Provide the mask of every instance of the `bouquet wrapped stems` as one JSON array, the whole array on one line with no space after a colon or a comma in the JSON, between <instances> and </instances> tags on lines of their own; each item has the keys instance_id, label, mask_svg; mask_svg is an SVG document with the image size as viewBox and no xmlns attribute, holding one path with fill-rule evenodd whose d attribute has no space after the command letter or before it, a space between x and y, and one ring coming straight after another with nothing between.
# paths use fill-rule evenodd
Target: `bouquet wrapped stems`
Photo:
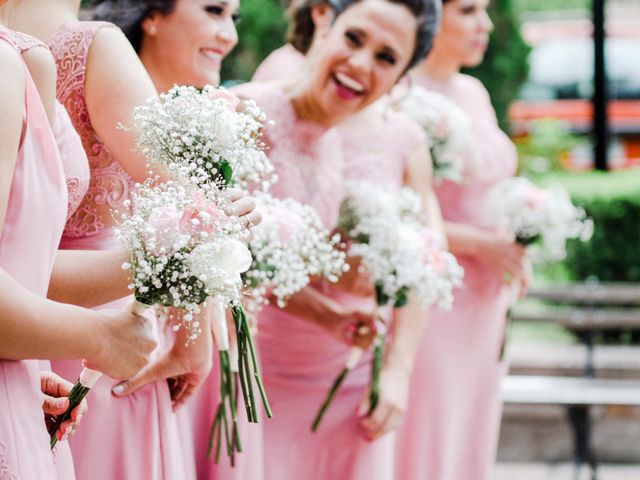
<instances>
[{"instance_id":1,"label":"bouquet wrapped stems","mask_svg":"<svg viewBox=\"0 0 640 480\"><path fill-rule=\"evenodd\" d=\"M259 365L249 323L244 308L240 305L232 307L232 314L235 325L237 341L238 361L238 375L249 422L258 423L258 409L256 403L253 387L253 381L257 385L263 405L268 417L272 418L272 413L264 387L259 370Z\"/></svg>"},{"instance_id":2,"label":"bouquet wrapped stems","mask_svg":"<svg viewBox=\"0 0 640 480\"><path fill-rule=\"evenodd\" d=\"M84 367L80 374L79 378L74 385L68 397L69 401L69 407L64 413L56 417L48 432L50 436L50 440L51 450L55 447L58 441L57 434L62 423L71 419L72 411L81 404L102 374L100 372ZM141 315L150 307L135 299L127 308L128 311L137 315Z\"/></svg>"},{"instance_id":3,"label":"bouquet wrapped stems","mask_svg":"<svg viewBox=\"0 0 640 480\"><path fill-rule=\"evenodd\" d=\"M220 377L220 399L211 429L209 438L208 457L212 457L215 449L215 463L219 462L223 441L227 451L232 467L235 462L235 452L241 452L242 448L239 436L237 417L237 400L233 368L232 353L230 349L229 334L224 306L216 301L213 306L207 312L211 317L213 333L219 353Z\"/></svg>"}]
</instances>

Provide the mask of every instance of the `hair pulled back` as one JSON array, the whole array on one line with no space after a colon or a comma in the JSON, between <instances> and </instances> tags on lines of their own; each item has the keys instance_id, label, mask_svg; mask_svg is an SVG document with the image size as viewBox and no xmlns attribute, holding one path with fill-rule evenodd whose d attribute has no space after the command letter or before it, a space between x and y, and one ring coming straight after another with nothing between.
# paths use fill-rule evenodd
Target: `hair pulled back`
<instances>
[{"instance_id":1,"label":"hair pulled back","mask_svg":"<svg viewBox=\"0 0 640 480\"><path fill-rule=\"evenodd\" d=\"M144 34L142 26L142 22L153 12L159 12L163 14L168 14L173 11L178 0L94 0L93 4L94 9L92 16L93 20L107 21L113 23L121 29L135 49L139 53Z\"/></svg>"},{"instance_id":2,"label":"hair pulled back","mask_svg":"<svg viewBox=\"0 0 640 480\"><path fill-rule=\"evenodd\" d=\"M312 19L311 12L315 5L329 5L334 12L336 18L350 7L364 0L293 0L289 8L289 15L291 19L291 27L289 31L288 40L295 48L303 53L307 53L311 46L315 30L315 26ZM441 0L385 0L390 2L407 7L417 20L416 41L414 53L407 68L411 68L422 61L431 49L434 37L438 29L441 11Z\"/></svg>"}]
</instances>

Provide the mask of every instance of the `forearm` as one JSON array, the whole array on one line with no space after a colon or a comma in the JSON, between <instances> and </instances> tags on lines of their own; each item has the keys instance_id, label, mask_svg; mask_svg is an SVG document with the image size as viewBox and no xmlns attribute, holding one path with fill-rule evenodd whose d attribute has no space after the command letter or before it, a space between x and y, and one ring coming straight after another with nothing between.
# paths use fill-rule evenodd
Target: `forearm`
<instances>
[{"instance_id":1,"label":"forearm","mask_svg":"<svg viewBox=\"0 0 640 480\"><path fill-rule=\"evenodd\" d=\"M101 333L96 329L99 325L99 315L89 310L48 300L31 292L20 285L4 271L0 269L0 304L2 308L0 319L0 358L11 360L34 359L77 359L92 356L100 347Z\"/></svg>"},{"instance_id":2,"label":"forearm","mask_svg":"<svg viewBox=\"0 0 640 480\"><path fill-rule=\"evenodd\" d=\"M428 322L428 310L424 308L416 301L411 301L407 306L394 310L394 318L391 341L389 345L385 362L386 368L393 368L410 376L415 360L415 358Z\"/></svg>"},{"instance_id":3,"label":"forearm","mask_svg":"<svg viewBox=\"0 0 640 480\"><path fill-rule=\"evenodd\" d=\"M331 317L335 316L340 307L338 303L320 292L313 287L307 286L306 288L292 296L284 309L287 313L303 319L315 324L321 324Z\"/></svg>"},{"instance_id":4,"label":"forearm","mask_svg":"<svg viewBox=\"0 0 640 480\"><path fill-rule=\"evenodd\" d=\"M482 244L486 241L491 233L481 228L470 225L460 223L444 221L444 229L449 246L449 250L456 255L460 255L477 256Z\"/></svg>"},{"instance_id":5,"label":"forearm","mask_svg":"<svg viewBox=\"0 0 640 480\"><path fill-rule=\"evenodd\" d=\"M124 250L114 251L88 251L60 250L57 254L47 296L54 301L86 307L95 307L128 296L131 292L128 287L129 281L129 272L122 269L122 264L129 259Z\"/></svg>"}]
</instances>

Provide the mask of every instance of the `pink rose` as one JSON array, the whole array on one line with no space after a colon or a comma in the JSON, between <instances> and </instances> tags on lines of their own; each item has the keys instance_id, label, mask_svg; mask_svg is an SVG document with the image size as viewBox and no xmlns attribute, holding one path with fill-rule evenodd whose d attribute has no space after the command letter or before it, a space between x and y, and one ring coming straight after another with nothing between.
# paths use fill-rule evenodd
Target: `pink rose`
<instances>
[{"instance_id":1,"label":"pink rose","mask_svg":"<svg viewBox=\"0 0 640 480\"><path fill-rule=\"evenodd\" d=\"M216 100L220 99L225 100L229 104L232 109L236 109L240 103L240 99L228 90L221 88L217 88L209 91L209 98L212 100Z\"/></svg>"},{"instance_id":2,"label":"pink rose","mask_svg":"<svg viewBox=\"0 0 640 480\"><path fill-rule=\"evenodd\" d=\"M178 229L180 214L174 206L168 206L167 207L152 211L147 223L147 227L143 235L146 246L151 248L149 249L152 254L157 256L163 248L165 252L173 252L174 246L178 233Z\"/></svg>"},{"instance_id":3,"label":"pink rose","mask_svg":"<svg viewBox=\"0 0 640 480\"><path fill-rule=\"evenodd\" d=\"M213 233L215 227L214 223L221 213L216 206L208 201L202 192L198 191L192 194L191 199L191 204L185 208L182 217L179 222L179 226L181 231L192 236L201 233L205 233L209 234Z\"/></svg>"},{"instance_id":4,"label":"pink rose","mask_svg":"<svg viewBox=\"0 0 640 480\"><path fill-rule=\"evenodd\" d=\"M541 190L533 186L531 186L526 193L526 203L528 207L535 210L542 204L545 198L545 193Z\"/></svg>"}]
</instances>

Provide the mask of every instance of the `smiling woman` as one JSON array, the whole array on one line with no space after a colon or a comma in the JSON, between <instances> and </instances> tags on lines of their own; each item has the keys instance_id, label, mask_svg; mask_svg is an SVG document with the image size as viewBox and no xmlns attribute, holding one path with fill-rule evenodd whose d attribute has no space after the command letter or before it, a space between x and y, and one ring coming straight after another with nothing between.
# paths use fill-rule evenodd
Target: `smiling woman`
<instances>
[{"instance_id":1,"label":"smiling woman","mask_svg":"<svg viewBox=\"0 0 640 480\"><path fill-rule=\"evenodd\" d=\"M334 126L370 105L390 90L410 66L421 60L429 48L438 20L438 2L434 0L394 1L384 0L334 1L329 3L319 2L305 10L307 28L299 33L306 54L301 69L274 82L254 82L235 88L238 95L255 99L273 122L265 127L264 139L269 146L270 157L280 180L272 189L274 196L293 199L315 208L328 230L335 227L343 195L342 188L345 171L340 135ZM311 433L311 422L336 372L341 370L353 344L367 348L373 335L354 336L353 331L373 331L374 315L374 307L366 296L360 302L327 285L316 283L293 296L285 309L268 305L259 316L259 338L265 382L275 417L264 424L265 478L319 480L328 478L385 480L393 477L393 435L382 435L391 409L378 409L368 420L376 424L367 436L362 427L363 417L357 413L370 378L370 358L366 358L353 369L333 401L332 410L316 433Z\"/></svg>"},{"instance_id":2,"label":"smiling woman","mask_svg":"<svg viewBox=\"0 0 640 480\"><path fill-rule=\"evenodd\" d=\"M216 85L220 82L221 62L234 47L238 40L235 24L238 18L239 0L148 0L142 1L98 0L94 19L112 22L120 27L134 47L160 93L169 90L174 84L201 87L207 84Z\"/></svg>"}]
</instances>

